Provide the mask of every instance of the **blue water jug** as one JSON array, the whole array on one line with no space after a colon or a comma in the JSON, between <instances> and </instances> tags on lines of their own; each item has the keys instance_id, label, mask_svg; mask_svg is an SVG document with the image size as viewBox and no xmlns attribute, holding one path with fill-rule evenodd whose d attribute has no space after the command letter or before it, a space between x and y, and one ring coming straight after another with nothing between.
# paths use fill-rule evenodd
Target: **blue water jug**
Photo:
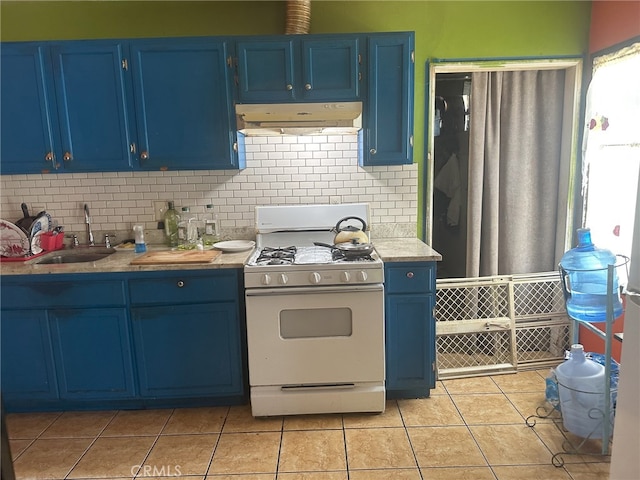
<instances>
[{"instance_id":1,"label":"blue water jug","mask_svg":"<svg viewBox=\"0 0 640 480\"><path fill-rule=\"evenodd\" d=\"M560 262L560 270L568 315L572 318L580 321L594 323L606 321L608 265L616 265L616 256L609 250L596 248L591 239L591 233L589 228L577 229L578 239L578 245L564 254ZM613 283L611 293L613 304L613 319L618 317L624 312L620 297L617 274L614 268Z\"/></svg>"},{"instance_id":2,"label":"blue water jug","mask_svg":"<svg viewBox=\"0 0 640 480\"><path fill-rule=\"evenodd\" d=\"M564 427L570 432L580 437L587 438L602 438L603 431L602 427L605 420L605 370L604 366L585 357L583 345L575 344L571 346L571 356L554 370L557 379L560 404ZM613 418L610 410L607 421L611 422Z\"/></svg>"}]
</instances>

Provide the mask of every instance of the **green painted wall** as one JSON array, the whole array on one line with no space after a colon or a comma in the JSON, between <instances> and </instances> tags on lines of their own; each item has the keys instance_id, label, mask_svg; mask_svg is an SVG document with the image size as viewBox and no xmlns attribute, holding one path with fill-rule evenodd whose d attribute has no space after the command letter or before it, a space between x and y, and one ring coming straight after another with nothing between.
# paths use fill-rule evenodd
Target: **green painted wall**
<instances>
[{"instance_id":1,"label":"green painted wall","mask_svg":"<svg viewBox=\"0 0 640 480\"><path fill-rule=\"evenodd\" d=\"M425 110L425 62L430 59L461 58L581 56L588 52L591 1L347 1L312 1L310 33L331 33L385 31L416 31L415 125L414 160L422 168L425 149L424 140ZM286 1L104 1L44 2L3 0L0 4L0 41L175 36L278 34L285 32Z\"/></svg>"}]
</instances>

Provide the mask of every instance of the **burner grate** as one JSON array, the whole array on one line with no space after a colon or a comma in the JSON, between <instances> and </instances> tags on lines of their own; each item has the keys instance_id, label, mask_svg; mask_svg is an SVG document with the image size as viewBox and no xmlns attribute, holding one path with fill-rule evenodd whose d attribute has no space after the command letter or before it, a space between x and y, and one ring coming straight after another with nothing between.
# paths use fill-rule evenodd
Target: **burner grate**
<instances>
[{"instance_id":1,"label":"burner grate","mask_svg":"<svg viewBox=\"0 0 640 480\"><path fill-rule=\"evenodd\" d=\"M297 248L293 245L288 247L277 248L271 247L264 247L256 260L256 264L261 265L289 265L294 263Z\"/></svg>"}]
</instances>

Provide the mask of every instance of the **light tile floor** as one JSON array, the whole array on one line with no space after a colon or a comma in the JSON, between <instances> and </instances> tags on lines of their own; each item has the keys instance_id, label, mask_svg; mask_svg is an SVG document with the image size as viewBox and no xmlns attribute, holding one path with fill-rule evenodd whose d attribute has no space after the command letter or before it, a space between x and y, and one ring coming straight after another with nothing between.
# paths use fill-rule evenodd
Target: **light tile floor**
<instances>
[{"instance_id":1,"label":"light tile floor","mask_svg":"<svg viewBox=\"0 0 640 480\"><path fill-rule=\"evenodd\" d=\"M550 463L553 454L562 451L563 437L558 427L549 419L538 419L533 429L525 424L525 419L544 403L544 370L513 374L441 381L428 399L388 401L385 414L316 415L253 419L249 406L121 411L8 414L7 423L17 479L68 479L181 477L193 480L483 480L607 480L609 475L609 457L600 455L600 441L589 441L583 450L597 455L564 455L564 466L557 468Z\"/></svg>"}]
</instances>

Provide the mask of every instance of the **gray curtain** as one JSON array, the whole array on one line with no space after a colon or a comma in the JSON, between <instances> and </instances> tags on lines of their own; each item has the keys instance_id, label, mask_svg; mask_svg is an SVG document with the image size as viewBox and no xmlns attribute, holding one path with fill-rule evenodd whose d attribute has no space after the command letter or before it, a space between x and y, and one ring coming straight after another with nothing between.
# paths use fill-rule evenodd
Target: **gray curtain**
<instances>
[{"instance_id":1,"label":"gray curtain","mask_svg":"<svg viewBox=\"0 0 640 480\"><path fill-rule=\"evenodd\" d=\"M490 72L473 73L470 106L469 182L468 199L467 277L522 273L531 273L555 270L557 222L559 213L560 169L565 72L561 70Z\"/></svg>"}]
</instances>

